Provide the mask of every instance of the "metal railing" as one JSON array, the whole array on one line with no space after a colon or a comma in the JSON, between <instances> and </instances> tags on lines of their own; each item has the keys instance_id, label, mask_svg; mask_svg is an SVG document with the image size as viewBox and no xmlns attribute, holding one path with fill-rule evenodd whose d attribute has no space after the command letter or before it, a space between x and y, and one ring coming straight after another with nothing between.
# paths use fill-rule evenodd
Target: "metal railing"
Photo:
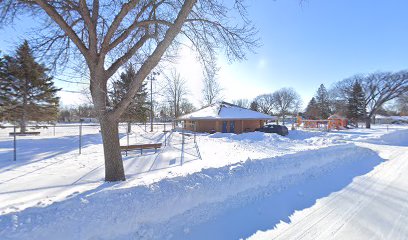
<instances>
[{"instance_id":1,"label":"metal railing","mask_svg":"<svg viewBox=\"0 0 408 240\"><path fill-rule=\"evenodd\" d=\"M69 151L75 150L75 145L77 146L78 154L82 154L83 150L83 147L94 143L97 144L101 144L102 140L100 130L100 125L97 123L75 123L73 124L39 125L28 125L26 134L20 133L20 128L17 126L2 126L0 129L0 161L7 160L12 160L17 161L19 157L19 153L24 153L28 158L30 154L46 153L54 151L57 152L61 152L65 148L71 150ZM128 131L128 123L120 123L118 131L122 144L126 144L129 145L130 138L130 134ZM171 123L154 123L153 132L161 132L171 130ZM132 123L131 126L134 130L138 131L142 130L146 131L149 124L141 123ZM164 141L166 145L167 134L164 134ZM137 141L136 136L134 141Z\"/></svg>"}]
</instances>

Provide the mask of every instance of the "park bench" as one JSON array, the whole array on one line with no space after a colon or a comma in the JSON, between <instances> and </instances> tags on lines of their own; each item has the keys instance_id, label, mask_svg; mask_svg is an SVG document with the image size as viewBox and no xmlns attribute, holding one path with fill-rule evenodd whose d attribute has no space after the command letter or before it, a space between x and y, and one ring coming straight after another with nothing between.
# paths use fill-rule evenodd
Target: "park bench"
<instances>
[{"instance_id":1,"label":"park bench","mask_svg":"<svg viewBox=\"0 0 408 240\"><path fill-rule=\"evenodd\" d=\"M13 135L20 136L36 136L40 134L40 132L27 132L23 133L19 132L9 132L9 136L15 136Z\"/></svg>"},{"instance_id":2,"label":"park bench","mask_svg":"<svg viewBox=\"0 0 408 240\"><path fill-rule=\"evenodd\" d=\"M151 144L141 144L125 146L120 146L121 150L126 152L126 156L127 156L127 152L133 150L140 150L141 152L141 154L143 154L143 150L146 149L155 149L155 152L157 152L157 149L161 148L162 144L163 143L153 143Z\"/></svg>"}]
</instances>

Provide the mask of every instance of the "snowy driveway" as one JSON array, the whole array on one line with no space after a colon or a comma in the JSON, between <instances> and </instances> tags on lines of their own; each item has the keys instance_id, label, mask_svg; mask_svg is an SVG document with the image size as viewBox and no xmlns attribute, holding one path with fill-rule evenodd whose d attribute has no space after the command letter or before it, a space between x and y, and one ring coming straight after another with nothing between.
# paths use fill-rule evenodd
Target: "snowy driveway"
<instances>
[{"instance_id":1,"label":"snowy driveway","mask_svg":"<svg viewBox=\"0 0 408 240\"><path fill-rule=\"evenodd\" d=\"M296 213L290 218L290 223L279 224L276 229L255 234L251 239L391 239L408 239L408 131L403 131L386 135L378 140L377 144L367 143L358 143L359 146L374 150L387 161L368 174L357 178L348 186L342 190L320 200L312 207Z\"/></svg>"}]
</instances>

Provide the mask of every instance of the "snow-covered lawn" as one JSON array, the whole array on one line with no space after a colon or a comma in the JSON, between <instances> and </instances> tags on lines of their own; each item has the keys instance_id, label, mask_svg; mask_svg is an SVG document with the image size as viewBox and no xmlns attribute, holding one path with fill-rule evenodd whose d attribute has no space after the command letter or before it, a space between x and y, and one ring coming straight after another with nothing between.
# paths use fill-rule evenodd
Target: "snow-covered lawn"
<instances>
[{"instance_id":1,"label":"snow-covered lawn","mask_svg":"<svg viewBox=\"0 0 408 240\"><path fill-rule=\"evenodd\" d=\"M82 155L78 155L78 139L73 128L72 134L50 134L34 137L19 137L18 142L18 157L16 162L12 161L12 138L0 137L0 239L210 239L235 239L251 237L257 239L274 238L282 235L284 239L300 236L315 238L313 234L307 235L309 228L314 235L326 225L318 225L320 217L330 225L321 237L329 235L351 216L362 209L345 203L344 199L349 196L368 203L371 195L370 189L380 192L392 183L396 186L385 199L394 203L389 198L408 197L406 192L398 189L408 189L406 185L398 185L403 171L408 172L408 165L401 161L407 160L408 126L389 127L380 125L369 129L354 129L329 132L291 131L288 137L262 133L197 135L195 144L193 135L186 135L184 147L182 143L182 135L178 132L164 134L161 128L152 133L144 131L144 127L133 127L133 132L129 137L130 144L169 141L160 151L131 152L124 159L127 181L118 183L104 183L103 155L101 141L97 128L84 133ZM407 203L400 199L398 207L406 208L399 221L407 224ZM342 214L344 221L330 222L337 214ZM377 176L386 182L371 182L371 175ZM395 229L393 234L407 234L406 229ZM122 132L121 137L122 144L126 144L127 136ZM355 235L338 235L344 238ZM366 235L377 237L381 235Z\"/></svg>"}]
</instances>

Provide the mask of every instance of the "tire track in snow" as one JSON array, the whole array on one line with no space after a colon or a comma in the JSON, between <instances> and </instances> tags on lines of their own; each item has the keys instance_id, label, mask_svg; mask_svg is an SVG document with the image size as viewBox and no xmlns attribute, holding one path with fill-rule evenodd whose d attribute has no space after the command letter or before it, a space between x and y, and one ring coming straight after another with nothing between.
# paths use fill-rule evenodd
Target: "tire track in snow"
<instances>
[{"instance_id":1,"label":"tire track in snow","mask_svg":"<svg viewBox=\"0 0 408 240\"><path fill-rule=\"evenodd\" d=\"M407 168L408 162L401 161L396 164L392 164L393 162L386 161L390 163L392 170L388 169L385 176L383 169L378 170L368 175L362 176L357 180L359 185L362 186L367 185L373 178L377 179L372 183L371 183L361 192L356 200L357 204L353 204L351 208L347 209L340 217L338 216L333 217L336 221L327 228L322 231L322 229L318 229L317 225L327 225L325 224L320 224L325 221L330 221L329 217L338 209L334 208L330 211L326 210L337 201L345 201L339 198L345 193L341 191L336 192L334 196L329 196L330 199L321 206L306 215L299 220L292 224L290 224L280 233L276 235L276 239L305 239L332 238L347 224L351 221L353 217L357 215L363 204L371 202L373 198L377 197L386 188L398 177L392 178L399 169ZM398 150L402 147L395 147L391 146L388 148L397 148L390 157L391 159L398 155ZM304 229L291 236L293 229L303 226ZM381 184L379 183L385 179L384 178L389 180L388 184L378 188ZM376 189L374 195L368 196L368 192L373 191L371 190ZM376 144L363 144L369 147ZM317 220L312 221L315 217ZM382 175L384 177L378 177ZM356 193L350 193L354 195ZM323 215L320 218L319 215Z\"/></svg>"}]
</instances>

